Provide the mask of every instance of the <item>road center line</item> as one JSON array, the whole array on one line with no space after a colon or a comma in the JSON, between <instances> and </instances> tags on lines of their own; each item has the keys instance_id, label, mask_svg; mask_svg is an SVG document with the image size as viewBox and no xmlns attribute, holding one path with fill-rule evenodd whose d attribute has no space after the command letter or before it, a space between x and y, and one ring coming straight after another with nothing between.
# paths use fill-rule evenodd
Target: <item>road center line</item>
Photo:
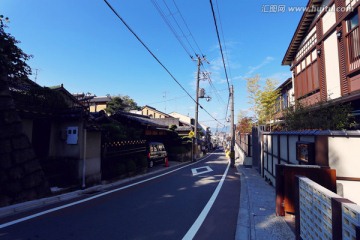
<instances>
[{"instance_id":1,"label":"road center line","mask_svg":"<svg viewBox=\"0 0 360 240\"><path fill-rule=\"evenodd\" d=\"M186 240L193 239L197 232L201 226L210 210L216 199L219 193L224 181L228 171L230 164L230 162L229 162L225 171L219 183L211 197L206 205L194 223L183 238L181 239Z\"/></svg>"},{"instance_id":2,"label":"road center line","mask_svg":"<svg viewBox=\"0 0 360 240\"><path fill-rule=\"evenodd\" d=\"M96 195L88 198L71 203L54 208L31 215L15 220L2 224L0 224L0 229L2 229L31 219L50 213L63 209L76 205L95 199L109 194L129 188L133 186L141 184L169 174L193 165L206 159L212 155L213 154L210 154L198 161L178 168L150 178L137 182L128 185L115 189Z\"/></svg>"}]
</instances>

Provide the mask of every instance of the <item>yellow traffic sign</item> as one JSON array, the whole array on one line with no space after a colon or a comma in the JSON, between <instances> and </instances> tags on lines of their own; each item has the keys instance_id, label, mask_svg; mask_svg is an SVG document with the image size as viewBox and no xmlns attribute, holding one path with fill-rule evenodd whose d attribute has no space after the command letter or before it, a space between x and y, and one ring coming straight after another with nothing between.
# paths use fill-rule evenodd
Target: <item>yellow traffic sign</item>
<instances>
[{"instance_id":1,"label":"yellow traffic sign","mask_svg":"<svg viewBox=\"0 0 360 240\"><path fill-rule=\"evenodd\" d=\"M190 131L188 135L189 135L189 137L193 138L195 134L193 131Z\"/></svg>"}]
</instances>

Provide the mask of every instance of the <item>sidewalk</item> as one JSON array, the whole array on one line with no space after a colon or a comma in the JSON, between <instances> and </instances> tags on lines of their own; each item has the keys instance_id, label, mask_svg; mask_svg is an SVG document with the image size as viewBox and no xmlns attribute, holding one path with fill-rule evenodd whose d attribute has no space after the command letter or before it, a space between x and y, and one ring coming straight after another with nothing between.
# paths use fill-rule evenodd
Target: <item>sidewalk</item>
<instances>
[{"instance_id":1,"label":"sidewalk","mask_svg":"<svg viewBox=\"0 0 360 240\"><path fill-rule=\"evenodd\" d=\"M255 169L247 167L243 165L237 164L237 168L240 174L241 183L240 202L240 206L237 225L236 238L238 240L245 240L249 239L254 240L273 240L296 239L293 231L286 222L284 217L275 216L275 188L268 184ZM293 223L296 220L292 217L289 221Z\"/></svg>"}]
</instances>

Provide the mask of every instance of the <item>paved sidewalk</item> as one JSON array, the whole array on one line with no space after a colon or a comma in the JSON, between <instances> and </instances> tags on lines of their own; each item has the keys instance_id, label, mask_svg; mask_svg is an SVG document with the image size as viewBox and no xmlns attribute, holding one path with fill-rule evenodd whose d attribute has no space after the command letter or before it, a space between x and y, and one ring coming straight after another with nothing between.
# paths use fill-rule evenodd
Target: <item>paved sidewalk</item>
<instances>
[{"instance_id":1,"label":"paved sidewalk","mask_svg":"<svg viewBox=\"0 0 360 240\"><path fill-rule=\"evenodd\" d=\"M269 185L256 170L239 164L237 168L240 174L241 183L240 202L240 207L239 211L236 235L236 240L260 240L264 239L269 240L274 240L295 239L295 235L283 217L276 216L275 212L275 188ZM294 221L294 219L290 219L290 221Z\"/></svg>"}]
</instances>

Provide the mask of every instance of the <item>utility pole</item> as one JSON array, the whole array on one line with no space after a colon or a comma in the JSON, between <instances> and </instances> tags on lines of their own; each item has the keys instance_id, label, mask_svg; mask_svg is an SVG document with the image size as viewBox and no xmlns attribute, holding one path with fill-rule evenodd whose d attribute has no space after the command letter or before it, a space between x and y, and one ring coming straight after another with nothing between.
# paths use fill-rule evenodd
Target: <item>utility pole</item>
<instances>
[{"instance_id":1,"label":"utility pole","mask_svg":"<svg viewBox=\"0 0 360 240\"><path fill-rule=\"evenodd\" d=\"M230 165L231 167L235 167L235 153L234 149L235 143L235 134L234 117L234 91L233 86L232 84L230 89L231 105L231 129L230 127L231 134L231 138L230 155Z\"/></svg>"},{"instance_id":2,"label":"utility pole","mask_svg":"<svg viewBox=\"0 0 360 240\"><path fill-rule=\"evenodd\" d=\"M197 130L198 124L198 116L199 98L199 92L200 74L200 69L201 63L202 61L206 61L205 56L201 57L198 54L197 57L197 69L196 88L196 99L195 114L194 133L195 140L194 144L193 161L195 161L197 157L198 149L198 145L197 147L198 141L198 128Z\"/></svg>"}]
</instances>

